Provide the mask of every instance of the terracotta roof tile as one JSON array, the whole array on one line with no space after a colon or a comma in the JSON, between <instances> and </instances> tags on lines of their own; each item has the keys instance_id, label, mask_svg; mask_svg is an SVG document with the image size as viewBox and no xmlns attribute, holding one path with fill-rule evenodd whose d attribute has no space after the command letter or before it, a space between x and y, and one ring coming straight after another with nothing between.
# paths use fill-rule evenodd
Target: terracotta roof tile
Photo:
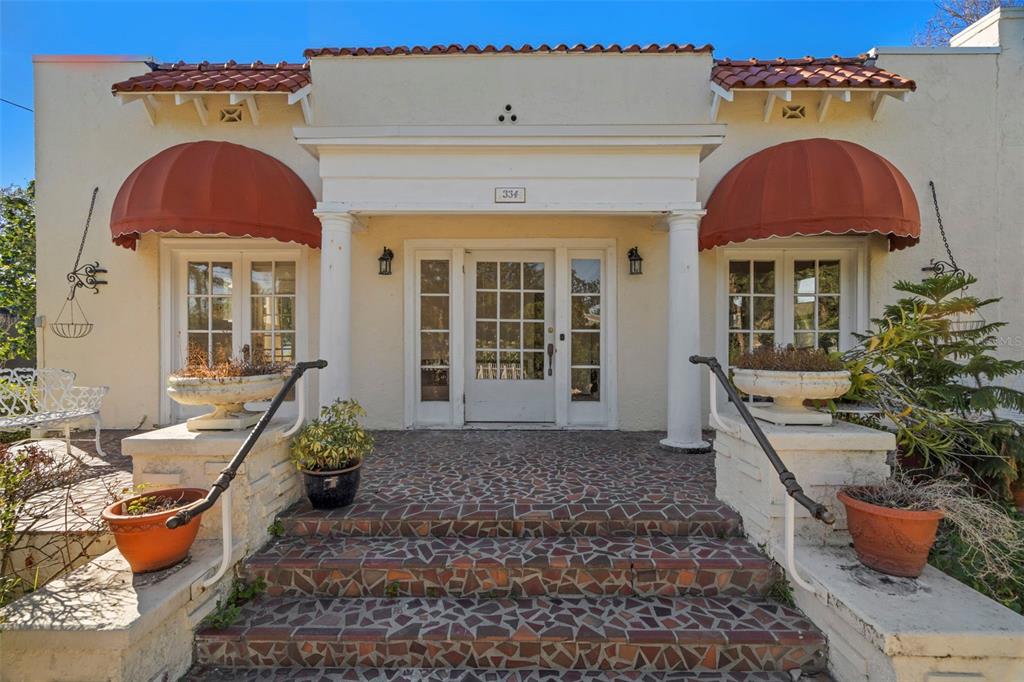
<instances>
[{"instance_id":1,"label":"terracotta roof tile","mask_svg":"<svg viewBox=\"0 0 1024 682\"><path fill-rule=\"evenodd\" d=\"M682 44L671 43L662 45L655 44L645 45L634 44L626 45L579 44L570 45L563 43L555 45L543 44L534 46L529 44L518 46L507 45L498 46L490 44L482 46L471 44L464 46L459 44L375 47L336 47L312 48L305 50L304 56L308 58L326 56L382 56L405 55L488 54L582 53L710 53L713 49L711 45L696 46L690 43Z\"/></svg>"},{"instance_id":2,"label":"terracotta roof tile","mask_svg":"<svg viewBox=\"0 0 1024 682\"><path fill-rule=\"evenodd\" d=\"M275 64L268 64L258 61L247 64L241 64L231 61L224 63L205 62L198 63L151 64L151 72L113 84L112 93L133 92L223 91L290 92L295 92L310 83L309 64L280 62Z\"/></svg>"},{"instance_id":3,"label":"terracotta roof tile","mask_svg":"<svg viewBox=\"0 0 1024 682\"><path fill-rule=\"evenodd\" d=\"M915 90L917 85L914 81L878 67L867 56L845 57L833 56L829 58L819 59L808 56L802 59L748 60L743 61L726 59L718 60L712 70L712 81L725 89L760 88L889 88Z\"/></svg>"}]
</instances>

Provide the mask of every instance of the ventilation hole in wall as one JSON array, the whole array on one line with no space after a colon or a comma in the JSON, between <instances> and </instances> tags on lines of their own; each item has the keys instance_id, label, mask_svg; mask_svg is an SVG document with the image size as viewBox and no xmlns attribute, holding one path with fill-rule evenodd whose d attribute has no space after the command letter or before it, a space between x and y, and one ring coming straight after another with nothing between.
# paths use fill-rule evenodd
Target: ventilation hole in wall
<instances>
[{"instance_id":1,"label":"ventilation hole in wall","mask_svg":"<svg viewBox=\"0 0 1024 682\"><path fill-rule=\"evenodd\" d=\"M234 123L242 121L242 107L227 107L221 109L219 112L219 120L223 123Z\"/></svg>"},{"instance_id":2,"label":"ventilation hole in wall","mask_svg":"<svg viewBox=\"0 0 1024 682\"><path fill-rule=\"evenodd\" d=\"M785 119L801 119L805 118L806 112L805 106L800 104L788 104L783 106L782 111L782 117Z\"/></svg>"}]
</instances>

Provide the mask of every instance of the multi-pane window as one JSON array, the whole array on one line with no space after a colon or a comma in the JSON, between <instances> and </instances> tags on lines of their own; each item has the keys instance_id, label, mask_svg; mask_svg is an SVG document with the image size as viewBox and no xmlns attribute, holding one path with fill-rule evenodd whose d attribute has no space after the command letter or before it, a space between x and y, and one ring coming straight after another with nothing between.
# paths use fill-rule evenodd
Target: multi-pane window
<instances>
[{"instance_id":1,"label":"multi-pane window","mask_svg":"<svg viewBox=\"0 0 1024 682\"><path fill-rule=\"evenodd\" d=\"M793 342L796 347L817 347L829 351L839 350L841 269L839 260L806 259L793 261L794 298L793 319Z\"/></svg>"},{"instance_id":2,"label":"multi-pane window","mask_svg":"<svg viewBox=\"0 0 1024 682\"><path fill-rule=\"evenodd\" d=\"M543 380L545 368L544 350L545 292L545 264L540 262L496 261L480 261L476 263L475 320L475 378L483 380Z\"/></svg>"},{"instance_id":3,"label":"multi-pane window","mask_svg":"<svg viewBox=\"0 0 1024 682\"><path fill-rule=\"evenodd\" d=\"M776 264L770 260L730 260L728 278L728 354L730 365L739 355L765 345L772 346L777 343L775 322Z\"/></svg>"},{"instance_id":4,"label":"multi-pane window","mask_svg":"<svg viewBox=\"0 0 1024 682\"><path fill-rule=\"evenodd\" d=\"M601 260L593 258L574 258L571 262L570 308L571 324L570 380L572 401L598 401L602 398L600 392L601 376Z\"/></svg>"},{"instance_id":5,"label":"multi-pane window","mask_svg":"<svg viewBox=\"0 0 1024 682\"><path fill-rule=\"evenodd\" d=\"M449 260L420 260L419 295L420 323L420 388L422 401L448 401L450 384L450 289L451 277Z\"/></svg>"},{"instance_id":6,"label":"multi-pane window","mask_svg":"<svg viewBox=\"0 0 1024 682\"><path fill-rule=\"evenodd\" d=\"M204 353L208 363L224 362L232 357L234 320L232 314L232 305L234 268L232 262L200 261L188 261L187 266L187 287L186 306L188 351L190 355L196 352Z\"/></svg>"},{"instance_id":7,"label":"multi-pane window","mask_svg":"<svg viewBox=\"0 0 1024 682\"><path fill-rule=\"evenodd\" d=\"M295 362L296 308L296 267L294 261L259 261L250 263L250 351L254 360L259 359L281 362Z\"/></svg>"}]
</instances>

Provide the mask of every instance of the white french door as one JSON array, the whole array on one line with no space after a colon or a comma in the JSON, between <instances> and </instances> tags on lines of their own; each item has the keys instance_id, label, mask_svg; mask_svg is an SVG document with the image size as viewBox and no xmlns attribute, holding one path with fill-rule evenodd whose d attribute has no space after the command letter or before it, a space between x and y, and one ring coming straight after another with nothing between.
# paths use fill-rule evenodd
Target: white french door
<instances>
[{"instance_id":1,"label":"white french door","mask_svg":"<svg viewBox=\"0 0 1024 682\"><path fill-rule=\"evenodd\" d=\"M554 251L467 251L465 255L466 298L465 305L465 421L470 422L555 422L555 361Z\"/></svg>"}]
</instances>

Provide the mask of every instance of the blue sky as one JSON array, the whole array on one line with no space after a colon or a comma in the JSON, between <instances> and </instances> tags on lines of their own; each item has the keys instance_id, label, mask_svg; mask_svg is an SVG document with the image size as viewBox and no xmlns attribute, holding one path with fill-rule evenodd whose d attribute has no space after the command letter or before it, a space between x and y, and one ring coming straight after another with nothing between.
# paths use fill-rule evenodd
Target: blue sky
<instances>
[{"instance_id":1,"label":"blue sky","mask_svg":"<svg viewBox=\"0 0 1024 682\"><path fill-rule=\"evenodd\" d=\"M59 2L0 0L0 97L32 107L32 54L143 54L164 61L301 60L303 48L317 46L422 44L427 43L689 42L714 44L716 56L733 58L844 54L857 54L877 45L908 44L935 9L932 0L858 2L853 0L786 2L759 1L651 2L534 1L506 2L379 1L375 2L211 2L193 1ZM0 185L23 182L33 176L33 114L0 102Z\"/></svg>"}]
</instances>

